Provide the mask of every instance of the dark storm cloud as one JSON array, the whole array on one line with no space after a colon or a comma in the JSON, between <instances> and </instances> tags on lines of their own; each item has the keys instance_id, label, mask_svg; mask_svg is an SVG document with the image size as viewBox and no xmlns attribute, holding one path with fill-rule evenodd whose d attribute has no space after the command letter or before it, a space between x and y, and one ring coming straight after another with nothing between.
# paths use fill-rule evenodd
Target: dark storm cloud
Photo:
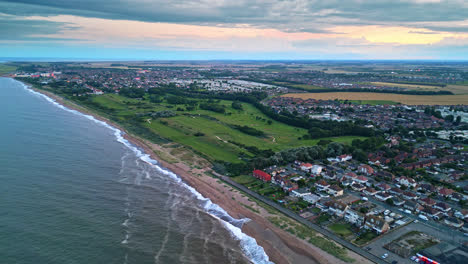
<instances>
[{"instance_id":1,"label":"dark storm cloud","mask_svg":"<svg viewBox=\"0 0 468 264\"><path fill-rule=\"evenodd\" d=\"M64 23L50 22L48 21L30 20L15 19L14 17L10 16L0 16L0 35L2 40L29 40L33 41L50 40L67 40L62 38L47 38L40 35L46 35L53 34L57 33L60 29L68 28L73 28Z\"/></svg>"},{"instance_id":2,"label":"dark storm cloud","mask_svg":"<svg viewBox=\"0 0 468 264\"><path fill-rule=\"evenodd\" d=\"M348 1L336 0L260 0L256 1L252 0L223 1L217 0L174 0L168 1L154 0L30 0L0 0L0 12L18 15L50 15L65 14L104 18L135 20L139 21L156 22L186 23L204 25L222 24L226 25L239 24L249 24L261 28L276 28L286 31L296 30L301 27L306 32L322 32L324 26L343 25L377 25L381 24L402 25L418 22L429 22L460 21L468 19L468 6L465 1L442 1L438 2L419 0L414 1L392 0L352 0Z\"/></svg>"}]
</instances>

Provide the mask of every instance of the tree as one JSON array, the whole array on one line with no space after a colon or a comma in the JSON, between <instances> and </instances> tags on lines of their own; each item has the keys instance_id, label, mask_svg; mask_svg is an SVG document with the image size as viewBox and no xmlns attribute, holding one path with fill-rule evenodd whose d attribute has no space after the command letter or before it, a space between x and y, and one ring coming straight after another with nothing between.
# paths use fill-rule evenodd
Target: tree
<instances>
[{"instance_id":1,"label":"tree","mask_svg":"<svg viewBox=\"0 0 468 264\"><path fill-rule=\"evenodd\" d=\"M385 201L388 205L389 205L393 206L394 204L394 202L392 198L390 198Z\"/></svg>"},{"instance_id":2,"label":"tree","mask_svg":"<svg viewBox=\"0 0 468 264\"><path fill-rule=\"evenodd\" d=\"M243 109L242 104L238 101L234 101L232 104L232 108L234 109L241 110Z\"/></svg>"}]
</instances>

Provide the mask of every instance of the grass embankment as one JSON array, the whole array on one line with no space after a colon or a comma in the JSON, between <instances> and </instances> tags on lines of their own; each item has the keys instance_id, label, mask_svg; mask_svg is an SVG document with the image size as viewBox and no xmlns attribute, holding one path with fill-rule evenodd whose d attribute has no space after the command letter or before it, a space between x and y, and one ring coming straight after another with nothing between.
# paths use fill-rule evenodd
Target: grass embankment
<instances>
[{"instance_id":1,"label":"grass embankment","mask_svg":"<svg viewBox=\"0 0 468 264\"><path fill-rule=\"evenodd\" d=\"M169 110L173 111L178 114L172 117L152 119L148 118L141 124L154 133L169 140L188 146L211 161L220 160L235 163L243 162L239 157L255 157L246 147L256 147L261 150L270 149L276 152L289 148L317 145L319 139L301 140L297 138L307 133L306 129L293 127L270 119L253 106L242 102L242 110L232 109L232 101L220 101L219 104L224 105L227 112L221 113L205 110L199 108L189 111L182 105L171 105L165 102L159 103L152 103L148 100L142 100L132 99L113 94L92 97L92 102L98 107L103 108L120 120L134 119L137 113L151 112ZM245 133L234 127L237 126L247 126L264 132L264 136L253 136ZM333 141L348 144L354 139L360 139L364 137L344 136L345 137L326 138ZM180 107L184 111L176 111Z\"/></svg>"},{"instance_id":2,"label":"grass embankment","mask_svg":"<svg viewBox=\"0 0 468 264\"><path fill-rule=\"evenodd\" d=\"M344 223L335 223L328 226L328 228L334 232L334 233L343 237L347 237L353 234L352 229L351 231L352 226L350 224Z\"/></svg>"},{"instance_id":3,"label":"grass embankment","mask_svg":"<svg viewBox=\"0 0 468 264\"><path fill-rule=\"evenodd\" d=\"M322 236L317 234L316 232L309 228L286 217L280 216L275 217L268 217L268 220L280 228L302 239L307 241L311 244L316 246L330 254L346 262L354 262L355 260L349 257L347 253L348 251L347 249L327 239Z\"/></svg>"},{"instance_id":4,"label":"grass embankment","mask_svg":"<svg viewBox=\"0 0 468 264\"><path fill-rule=\"evenodd\" d=\"M282 95L284 97L289 97L305 99L310 99L310 98L322 100L332 100L336 99L340 100L361 101L391 101L409 105L451 105L466 104L468 101L468 94L460 95L412 95L396 94L380 93L358 92L332 92L328 93L293 93Z\"/></svg>"}]
</instances>

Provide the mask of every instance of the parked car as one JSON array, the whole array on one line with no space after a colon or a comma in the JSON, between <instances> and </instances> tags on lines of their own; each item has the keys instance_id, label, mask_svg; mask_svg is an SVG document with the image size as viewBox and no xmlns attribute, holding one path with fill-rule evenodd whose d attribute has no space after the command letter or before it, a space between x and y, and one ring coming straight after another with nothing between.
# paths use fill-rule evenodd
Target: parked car
<instances>
[{"instance_id":1,"label":"parked car","mask_svg":"<svg viewBox=\"0 0 468 264\"><path fill-rule=\"evenodd\" d=\"M383 259L384 259L388 257L388 253L386 253L381 256Z\"/></svg>"},{"instance_id":2,"label":"parked car","mask_svg":"<svg viewBox=\"0 0 468 264\"><path fill-rule=\"evenodd\" d=\"M419 214L421 215L417 216L421 219L426 220L424 221L428 221L428 218L424 215Z\"/></svg>"}]
</instances>

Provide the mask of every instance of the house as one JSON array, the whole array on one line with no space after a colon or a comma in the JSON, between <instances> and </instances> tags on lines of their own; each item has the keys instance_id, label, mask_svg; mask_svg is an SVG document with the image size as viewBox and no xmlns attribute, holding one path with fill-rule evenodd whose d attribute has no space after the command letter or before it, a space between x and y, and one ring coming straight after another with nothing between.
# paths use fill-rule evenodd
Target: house
<instances>
[{"instance_id":1,"label":"house","mask_svg":"<svg viewBox=\"0 0 468 264\"><path fill-rule=\"evenodd\" d=\"M311 168L312 170L313 165L309 163L303 163L300 165L300 169L307 172L310 172Z\"/></svg>"},{"instance_id":2,"label":"house","mask_svg":"<svg viewBox=\"0 0 468 264\"><path fill-rule=\"evenodd\" d=\"M358 176L355 180L355 182L365 185L368 181L368 178L364 176Z\"/></svg>"},{"instance_id":3,"label":"house","mask_svg":"<svg viewBox=\"0 0 468 264\"><path fill-rule=\"evenodd\" d=\"M347 161L352 159L352 155L343 154L345 155L338 156L337 159L340 163L341 162Z\"/></svg>"},{"instance_id":4,"label":"house","mask_svg":"<svg viewBox=\"0 0 468 264\"><path fill-rule=\"evenodd\" d=\"M418 196L414 193L409 191L405 191L404 193L403 191L402 197L407 200L414 200L418 198Z\"/></svg>"},{"instance_id":5,"label":"house","mask_svg":"<svg viewBox=\"0 0 468 264\"><path fill-rule=\"evenodd\" d=\"M392 200L394 201L394 205L397 206L403 206L401 205L405 204L405 200L402 199L397 197L393 197Z\"/></svg>"},{"instance_id":6,"label":"house","mask_svg":"<svg viewBox=\"0 0 468 264\"><path fill-rule=\"evenodd\" d=\"M451 207L447 204L443 202L440 202L436 203L433 207L442 211L445 213L448 213L451 209Z\"/></svg>"},{"instance_id":7,"label":"house","mask_svg":"<svg viewBox=\"0 0 468 264\"><path fill-rule=\"evenodd\" d=\"M323 180L319 180L319 181L315 183L315 185L319 191L326 191L330 186L330 184Z\"/></svg>"},{"instance_id":8,"label":"house","mask_svg":"<svg viewBox=\"0 0 468 264\"><path fill-rule=\"evenodd\" d=\"M354 173L353 172L349 172L345 174L344 177L345 179L352 180L354 181L358 176Z\"/></svg>"},{"instance_id":9,"label":"house","mask_svg":"<svg viewBox=\"0 0 468 264\"><path fill-rule=\"evenodd\" d=\"M314 175L320 175L324 167L319 165L313 165L311 169L311 173Z\"/></svg>"},{"instance_id":10,"label":"house","mask_svg":"<svg viewBox=\"0 0 468 264\"><path fill-rule=\"evenodd\" d=\"M333 196L337 197L338 196L342 196L344 193L343 189L337 185L333 185L328 188L328 193Z\"/></svg>"},{"instance_id":11,"label":"house","mask_svg":"<svg viewBox=\"0 0 468 264\"><path fill-rule=\"evenodd\" d=\"M351 209L347 209L344 216L345 221L346 221L355 225L359 227L363 225L365 222L365 215L357 211Z\"/></svg>"},{"instance_id":12,"label":"house","mask_svg":"<svg viewBox=\"0 0 468 264\"><path fill-rule=\"evenodd\" d=\"M418 210L419 204L415 201L409 200L404 202L406 203L402 206L406 209L410 209L408 210L414 211Z\"/></svg>"},{"instance_id":13,"label":"house","mask_svg":"<svg viewBox=\"0 0 468 264\"><path fill-rule=\"evenodd\" d=\"M420 202L424 205L429 206L433 207L431 206L434 206L436 203L437 202L429 197L425 197L425 198L420 199Z\"/></svg>"},{"instance_id":14,"label":"house","mask_svg":"<svg viewBox=\"0 0 468 264\"><path fill-rule=\"evenodd\" d=\"M441 188L439 191L439 195L440 195L444 197L449 197L455 192L451 189L445 188Z\"/></svg>"},{"instance_id":15,"label":"house","mask_svg":"<svg viewBox=\"0 0 468 264\"><path fill-rule=\"evenodd\" d=\"M458 202L462 200L465 200L465 196L459 193L456 192L452 194L450 198L452 200L456 202Z\"/></svg>"},{"instance_id":16,"label":"house","mask_svg":"<svg viewBox=\"0 0 468 264\"><path fill-rule=\"evenodd\" d=\"M254 169L253 174L254 177L263 181L271 181L271 175L261 170L255 170Z\"/></svg>"},{"instance_id":17,"label":"house","mask_svg":"<svg viewBox=\"0 0 468 264\"><path fill-rule=\"evenodd\" d=\"M378 216L376 216L370 215L366 217L365 224L365 228L372 230L373 230L379 234L381 234L387 232L389 229L390 228L388 223L382 218Z\"/></svg>"},{"instance_id":18,"label":"house","mask_svg":"<svg viewBox=\"0 0 468 264\"><path fill-rule=\"evenodd\" d=\"M464 219L468 219L468 210L464 209L463 209L460 211L455 212L454 216L458 217L456 218Z\"/></svg>"},{"instance_id":19,"label":"house","mask_svg":"<svg viewBox=\"0 0 468 264\"><path fill-rule=\"evenodd\" d=\"M367 195L373 196L377 194L379 192L373 188L369 187L367 187L367 188L363 190L363 193Z\"/></svg>"},{"instance_id":20,"label":"house","mask_svg":"<svg viewBox=\"0 0 468 264\"><path fill-rule=\"evenodd\" d=\"M364 164L365 165L361 165L358 169L358 171L364 174L369 175L373 174L374 172L373 168L368 165Z\"/></svg>"},{"instance_id":21,"label":"house","mask_svg":"<svg viewBox=\"0 0 468 264\"><path fill-rule=\"evenodd\" d=\"M301 189L293 190L291 192L291 196L295 197L299 197L303 198L306 195L310 195L311 193L309 189L307 188L299 188Z\"/></svg>"},{"instance_id":22,"label":"house","mask_svg":"<svg viewBox=\"0 0 468 264\"><path fill-rule=\"evenodd\" d=\"M457 218L453 217L447 217L444 221L444 223L448 225L453 227L458 228L462 227L464 224L464 222Z\"/></svg>"},{"instance_id":23,"label":"house","mask_svg":"<svg viewBox=\"0 0 468 264\"><path fill-rule=\"evenodd\" d=\"M348 205L338 201L330 201L327 203L329 215L330 214L335 215L339 217L344 217L345 212L348 208Z\"/></svg>"},{"instance_id":24,"label":"house","mask_svg":"<svg viewBox=\"0 0 468 264\"><path fill-rule=\"evenodd\" d=\"M422 183L424 184L420 184L417 189L418 191L422 191L431 193L435 191L436 191L435 187L432 185L428 183Z\"/></svg>"},{"instance_id":25,"label":"house","mask_svg":"<svg viewBox=\"0 0 468 264\"><path fill-rule=\"evenodd\" d=\"M399 195L403 194L403 190L400 189L396 187L392 187L389 191L388 189L388 192L394 195Z\"/></svg>"},{"instance_id":26,"label":"house","mask_svg":"<svg viewBox=\"0 0 468 264\"><path fill-rule=\"evenodd\" d=\"M402 176L397 179L399 180L397 180L399 184L409 187L414 187L412 188L416 187L416 181L414 179L403 176Z\"/></svg>"},{"instance_id":27,"label":"house","mask_svg":"<svg viewBox=\"0 0 468 264\"><path fill-rule=\"evenodd\" d=\"M318 200L319 202L320 197L318 195L312 194L309 194L302 196L303 200L307 202L312 204L316 204L317 202Z\"/></svg>"},{"instance_id":28,"label":"house","mask_svg":"<svg viewBox=\"0 0 468 264\"><path fill-rule=\"evenodd\" d=\"M376 193L375 198L382 201L385 201L393 197L393 196L387 193L383 192L377 194Z\"/></svg>"},{"instance_id":29,"label":"house","mask_svg":"<svg viewBox=\"0 0 468 264\"><path fill-rule=\"evenodd\" d=\"M439 219L441 217L441 213L440 211L430 207L424 207L421 212L422 213L433 218L434 219Z\"/></svg>"},{"instance_id":30,"label":"house","mask_svg":"<svg viewBox=\"0 0 468 264\"><path fill-rule=\"evenodd\" d=\"M382 184L377 185L377 188L381 189L383 191L387 191L391 189L391 186L385 183L380 183Z\"/></svg>"},{"instance_id":31,"label":"house","mask_svg":"<svg viewBox=\"0 0 468 264\"><path fill-rule=\"evenodd\" d=\"M364 190L366 187L364 185L357 183L353 183L352 185L351 183L351 188L356 191L360 191L359 192Z\"/></svg>"}]
</instances>

